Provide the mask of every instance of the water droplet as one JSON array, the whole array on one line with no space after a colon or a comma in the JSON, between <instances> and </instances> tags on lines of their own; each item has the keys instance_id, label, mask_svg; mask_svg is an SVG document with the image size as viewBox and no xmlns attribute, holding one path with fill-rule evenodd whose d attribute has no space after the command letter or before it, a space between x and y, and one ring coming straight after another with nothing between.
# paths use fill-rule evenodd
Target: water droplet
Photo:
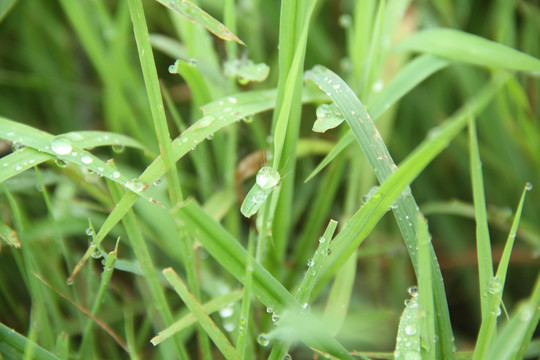
<instances>
[{"instance_id":1,"label":"water droplet","mask_svg":"<svg viewBox=\"0 0 540 360\"><path fill-rule=\"evenodd\" d=\"M112 150L116 153L120 153L124 151L125 147L125 145L123 144L115 144L113 145L112 146Z\"/></svg>"},{"instance_id":2,"label":"water droplet","mask_svg":"<svg viewBox=\"0 0 540 360\"><path fill-rule=\"evenodd\" d=\"M415 335L417 333L417 329L416 325L410 324L405 327L405 333L410 336Z\"/></svg>"},{"instance_id":3,"label":"water droplet","mask_svg":"<svg viewBox=\"0 0 540 360\"><path fill-rule=\"evenodd\" d=\"M284 356L283 360L292 360L292 356L288 353Z\"/></svg>"},{"instance_id":4,"label":"water droplet","mask_svg":"<svg viewBox=\"0 0 540 360\"><path fill-rule=\"evenodd\" d=\"M258 172L256 176L256 182L259 187L264 190L270 189L274 187L279 183L280 179L280 175L276 170L271 167L262 167Z\"/></svg>"},{"instance_id":5,"label":"water droplet","mask_svg":"<svg viewBox=\"0 0 540 360\"><path fill-rule=\"evenodd\" d=\"M197 128L203 128L211 125L214 121L214 117L209 115L208 116L204 116L204 117L200 119L197 125Z\"/></svg>"},{"instance_id":6,"label":"water droplet","mask_svg":"<svg viewBox=\"0 0 540 360\"><path fill-rule=\"evenodd\" d=\"M266 334L260 334L257 339L257 341L260 345L264 347L268 346L270 341Z\"/></svg>"},{"instance_id":7,"label":"water droplet","mask_svg":"<svg viewBox=\"0 0 540 360\"><path fill-rule=\"evenodd\" d=\"M219 315L223 318L227 318L232 316L234 312L234 309L231 307L229 306L224 308L220 310L219 311Z\"/></svg>"},{"instance_id":8,"label":"water droplet","mask_svg":"<svg viewBox=\"0 0 540 360\"><path fill-rule=\"evenodd\" d=\"M340 88L340 84L334 84L333 87L336 91L337 90Z\"/></svg>"},{"instance_id":9,"label":"water droplet","mask_svg":"<svg viewBox=\"0 0 540 360\"><path fill-rule=\"evenodd\" d=\"M22 170L24 168L20 165L16 165L15 170L18 171Z\"/></svg>"},{"instance_id":10,"label":"water droplet","mask_svg":"<svg viewBox=\"0 0 540 360\"><path fill-rule=\"evenodd\" d=\"M235 104L237 103L237 99L233 97L229 97L227 98L230 103Z\"/></svg>"},{"instance_id":11,"label":"water droplet","mask_svg":"<svg viewBox=\"0 0 540 360\"><path fill-rule=\"evenodd\" d=\"M503 285L499 278L496 276L491 279L490 280L488 286L488 290L490 293L495 295L500 293L502 290Z\"/></svg>"},{"instance_id":12,"label":"water droplet","mask_svg":"<svg viewBox=\"0 0 540 360\"><path fill-rule=\"evenodd\" d=\"M346 28L350 27L352 22L352 20L351 15L347 14L342 14L338 19L338 23L341 27Z\"/></svg>"},{"instance_id":13,"label":"water droplet","mask_svg":"<svg viewBox=\"0 0 540 360\"><path fill-rule=\"evenodd\" d=\"M275 310L271 307L267 307L266 310L267 313L273 313L274 311Z\"/></svg>"},{"instance_id":14,"label":"water droplet","mask_svg":"<svg viewBox=\"0 0 540 360\"><path fill-rule=\"evenodd\" d=\"M268 195L269 194L264 191L259 189L259 190L254 193L253 196L253 202L257 204L261 204L262 203L267 199Z\"/></svg>"},{"instance_id":15,"label":"water droplet","mask_svg":"<svg viewBox=\"0 0 540 360\"><path fill-rule=\"evenodd\" d=\"M88 227L85 231L86 235L88 236L92 236L94 233L94 231L92 227Z\"/></svg>"},{"instance_id":16,"label":"water droplet","mask_svg":"<svg viewBox=\"0 0 540 360\"><path fill-rule=\"evenodd\" d=\"M312 267L314 264L314 260L310 258L310 259L307 260L307 265L308 267Z\"/></svg>"},{"instance_id":17,"label":"water droplet","mask_svg":"<svg viewBox=\"0 0 540 360\"><path fill-rule=\"evenodd\" d=\"M42 184L38 183L37 185L36 183L36 189L38 192L42 192L43 191L43 187Z\"/></svg>"},{"instance_id":18,"label":"water droplet","mask_svg":"<svg viewBox=\"0 0 540 360\"><path fill-rule=\"evenodd\" d=\"M272 135L268 135L266 138L266 142L269 144L273 144L274 140L273 136Z\"/></svg>"},{"instance_id":19,"label":"water droplet","mask_svg":"<svg viewBox=\"0 0 540 360\"><path fill-rule=\"evenodd\" d=\"M366 195L362 196L362 201L365 203L369 201L374 194L378 191L379 187L380 186L373 186L368 192Z\"/></svg>"},{"instance_id":20,"label":"water droplet","mask_svg":"<svg viewBox=\"0 0 540 360\"><path fill-rule=\"evenodd\" d=\"M140 181L138 178L134 178L126 182L125 186L134 192L140 192L144 189L144 185Z\"/></svg>"},{"instance_id":21,"label":"water droplet","mask_svg":"<svg viewBox=\"0 0 540 360\"><path fill-rule=\"evenodd\" d=\"M113 174L112 172L111 176L116 179L120 177L120 173L117 171L113 171Z\"/></svg>"},{"instance_id":22,"label":"water droplet","mask_svg":"<svg viewBox=\"0 0 540 360\"><path fill-rule=\"evenodd\" d=\"M212 140L214 137L214 133L210 133L206 138L208 140Z\"/></svg>"},{"instance_id":23,"label":"water droplet","mask_svg":"<svg viewBox=\"0 0 540 360\"><path fill-rule=\"evenodd\" d=\"M89 163L90 165L93 161L93 158L91 156L87 155L83 155L81 158L81 162L88 165Z\"/></svg>"},{"instance_id":24,"label":"water droplet","mask_svg":"<svg viewBox=\"0 0 540 360\"><path fill-rule=\"evenodd\" d=\"M533 187L532 183L528 182L527 181L525 188L527 191L531 191L533 188Z\"/></svg>"},{"instance_id":25,"label":"water droplet","mask_svg":"<svg viewBox=\"0 0 540 360\"><path fill-rule=\"evenodd\" d=\"M162 182L162 180L163 179L160 178L156 179L153 183L154 186L160 186Z\"/></svg>"},{"instance_id":26,"label":"water droplet","mask_svg":"<svg viewBox=\"0 0 540 360\"><path fill-rule=\"evenodd\" d=\"M12 148L13 152L16 152L24 149L25 147L25 145L19 142L13 142L12 144Z\"/></svg>"},{"instance_id":27,"label":"water droplet","mask_svg":"<svg viewBox=\"0 0 540 360\"><path fill-rule=\"evenodd\" d=\"M195 67L197 66L198 60L195 58L189 58L187 62L190 66Z\"/></svg>"},{"instance_id":28,"label":"water droplet","mask_svg":"<svg viewBox=\"0 0 540 360\"><path fill-rule=\"evenodd\" d=\"M177 63L178 59L174 64L170 65L168 68L169 73L173 74L177 74Z\"/></svg>"},{"instance_id":29,"label":"water droplet","mask_svg":"<svg viewBox=\"0 0 540 360\"><path fill-rule=\"evenodd\" d=\"M394 210L398 208L398 206L396 202L394 202L393 204L392 202L391 209Z\"/></svg>"},{"instance_id":30,"label":"water droplet","mask_svg":"<svg viewBox=\"0 0 540 360\"><path fill-rule=\"evenodd\" d=\"M60 167L63 168L65 168L68 164L68 162L62 159L57 158L56 160L55 158L55 164Z\"/></svg>"},{"instance_id":31,"label":"water droplet","mask_svg":"<svg viewBox=\"0 0 540 360\"><path fill-rule=\"evenodd\" d=\"M235 322L231 321L224 321L223 326L225 330L225 331L230 332L234 331L236 327Z\"/></svg>"},{"instance_id":32,"label":"water droplet","mask_svg":"<svg viewBox=\"0 0 540 360\"><path fill-rule=\"evenodd\" d=\"M246 123L252 123L254 119L254 116L252 115L248 115L242 118L242 120Z\"/></svg>"},{"instance_id":33,"label":"water droplet","mask_svg":"<svg viewBox=\"0 0 540 360\"><path fill-rule=\"evenodd\" d=\"M278 314L274 312L272 315L272 322L274 323L278 322L280 318L279 314Z\"/></svg>"},{"instance_id":34,"label":"water droplet","mask_svg":"<svg viewBox=\"0 0 540 360\"><path fill-rule=\"evenodd\" d=\"M61 137L56 137L51 143L51 149L55 154L60 155L65 155L69 154L72 150L72 146L70 141L67 138L59 136Z\"/></svg>"},{"instance_id":35,"label":"water droplet","mask_svg":"<svg viewBox=\"0 0 540 360\"><path fill-rule=\"evenodd\" d=\"M372 91L375 93L380 93L378 92L382 91L384 84L382 80L379 80L375 82L372 87Z\"/></svg>"},{"instance_id":36,"label":"water droplet","mask_svg":"<svg viewBox=\"0 0 540 360\"><path fill-rule=\"evenodd\" d=\"M491 313L496 317L500 316L501 312L501 309L499 305L496 305L493 309Z\"/></svg>"},{"instance_id":37,"label":"water droplet","mask_svg":"<svg viewBox=\"0 0 540 360\"><path fill-rule=\"evenodd\" d=\"M327 248L326 254L327 256L331 255L332 251L330 248Z\"/></svg>"},{"instance_id":38,"label":"water droplet","mask_svg":"<svg viewBox=\"0 0 540 360\"><path fill-rule=\"evenodd\" d=\"M97 259L101 258L102 256L102 255L99 249L95 243L92 243L90 246L92 250L91 249L90 255L92 258Z\"/></svg>"}]
</instances>

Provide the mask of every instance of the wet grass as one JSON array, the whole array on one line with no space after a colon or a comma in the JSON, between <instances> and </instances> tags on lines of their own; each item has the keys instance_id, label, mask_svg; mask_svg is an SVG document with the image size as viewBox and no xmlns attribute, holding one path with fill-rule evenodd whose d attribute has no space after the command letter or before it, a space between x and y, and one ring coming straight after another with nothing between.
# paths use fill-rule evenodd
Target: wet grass
<instances>
[{"instance_id":1,"label":"wet grass","mask_svg":"<svg viewBox=\"0 0 540 360\"><path fill-rule=\"evenodd\" d=\"M0 214L0 354L6 359L289 359L324 357L343 359L518 359L539 357L540 279L539 275L540 231L538 220L540 198L533 186L540 184L539 5L535 2L470 3L390 1L216 1L83 1L31 2L19 0L0 5L0 42L5 50L0 56Z\"/></svg>"}]
</instances>

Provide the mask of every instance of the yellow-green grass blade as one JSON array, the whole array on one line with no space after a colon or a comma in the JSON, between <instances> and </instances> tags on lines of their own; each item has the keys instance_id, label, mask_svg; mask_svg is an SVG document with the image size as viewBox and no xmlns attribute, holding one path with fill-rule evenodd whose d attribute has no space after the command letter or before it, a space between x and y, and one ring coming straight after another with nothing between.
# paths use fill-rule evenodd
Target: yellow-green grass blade
<instances>
[{"instance_id":1,"label":"yellow-green grass blade","mask_svg":"<svg viewBox=\"0 0 540 360\"><path fill-rule=\"evenodd\" d=\"M315 82L336 104L341 110L381 183L381 186L375 195L359 210L331 244L331 251L337 255L330 257L324 266L326 271L332 270L332 274L337 268L358 246L392 204L396 202L392 207L399 226L410 254L413 265L417 270L417 240L413 221L419 210L408 187L413 180L450 142L466 125L467 117L481 110L496 92L503 82L506 76L499 76L461 109L443 126L436 131L405 160L402 167L398 168L394 164L386 147L367 112L348 85L330 70L317 66L306 74L306 78ZM434 284L436 313L438 317L439 341L440 352L448 358L454 358L452 329L451 329L445 293L438 263L433 252L433 280Z\"/></svg>"},{"instance_id":2,"label":"yellow-green grass blade","mask_svg":"<svg viewBox=\"0 0 540 360\"><path fill-rule=\"evenodd\" d=\"M205 311L203 307L188 289L181 279L172 268L163 269L163 274L169 282L175 291L181 298L182 300L191 311L199 323L227 360L236 359L240 359L239 354L226 337L208 315Z\"/></svg>"},{"instance_id":3,"label":"yellow-green grass blade","mask_svg":"<svg viewBox=\"0 0 540 360\"><path fill-rule=\"evenodd\" d=\"M458 61L490 68L500 68L521 71L540 71L540 60L532 56L496 42L475 35L454 29L440 28L435 29L423 30L407 38L397 46L398 50L412 51L432 54L438 56L451 60Z\"/></svg>"},{"instance_id":4,"label":"yellow-green grass blade","mask_svg":"<svg viewBox=\"0 0 540 360\"><path fill-rule=\"evenodd\" d=\"M189 1L185 0L156 0L161 4L187 18L192 22L201 24L209 31L221 39L229 41L234 41L242 45L246 45L241 40L224 25L207 13Z\"/></svg>"},{"instance_id":5,"label":"yellow-green grass blade","mask_svg":"<svg viewBox=\"0 0 540 360\"><path fill-rule=\"evenodd\" d=\"M514 218L497 271L494 277L490 279L488 289L487 299L485 312L482 315L482 321L475 348L473 359L476 360L485 359L492 348L496 343L496 329L497 319L501 312L500 308L502 300L508 267L512 250L523 208L526 192L532 189L532 185L527 183L522 193Z\"/></svg>"},{"instance_id":6,"label":"yellow-green grass blade","mask_svg":"<svg viewBox=\"0 0 540 360\"><path fill-rule=\"evenodd\" d=\"M378 118L388 109L395 104L405 95L409 92L425 79L448 65L448 61L442 59L431 55L421 55L406 65L375 99L368 109L374 120ZM354 140L352 132L348 131L339 141L332 150L310 174L305 181L307 182L322 170Z\"/></svg>"},{"instance_id":7,"label":"yellow-green grass blade","mask_svg":"<svg viewBox=\"0 0 540 360\"><path fill-rule=\"evenodd\" d=\"M493 268L491 246L488 225L482 168L478 143L475 120L471 119L469 123L470 157L471 178L472 184L475 212L477 253L478 263L480 297L482 316L486 315L489 282L493 276Z\"/></svg>"}]
</instances>

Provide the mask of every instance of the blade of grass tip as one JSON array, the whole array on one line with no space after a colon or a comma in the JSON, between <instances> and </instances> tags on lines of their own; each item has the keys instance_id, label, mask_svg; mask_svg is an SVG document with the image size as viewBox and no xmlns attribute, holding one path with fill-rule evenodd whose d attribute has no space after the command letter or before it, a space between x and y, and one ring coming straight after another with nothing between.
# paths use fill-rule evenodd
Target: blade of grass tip
<instances>
[{"instance_id":1,"label":"blade of grass tip","mask_svg":"<svg viewBox=\"0 0 540 360\"><path fill-rule=\"evenodd\" d=\"M397 50L420 51L418 52L428 53L449 59L491 68L499 68L522 71L540 71L540 60L536 58L507 46L472 34L453 29L447 29L439 28L420 31L405 39L397 46Z\"/></svg>"},{"instance_id":2,"label":"blade of grass tip","mask_svg":"<svg viewBox=\"0 0 540 360\"><path fill-rule=\"evenodd\" d=\"M338 259L343 260L350 255L363 239L359 234L367 234L377 222L390 204L388 199L397 199L392 208L410 254L414 269L418 268L416 252L417 241L413 219L419 211L408 185L431 160L443 150L465 125L469 116L483 108L506 79L506 74L498 76L474 98L459 110L442 128L440 127L408 157L404 163L405 170L396 168L387 149L371 119L362 105L348 85L331 71L319 66L306 73L306 78L312 80L328 95L332 98L345 117L374 170L377 177L382 184L375 201L369 201L357 212L331 245L332 251L339 250L325 265L325 273L330 269L336 270ZM443 281L434 252L432 258L435 303L441 337L440 345L442 354L448 358L454 358L453 339ZM397 190L403 191L402 196L397 196ZM395 188L399 182L401 186ZM369 216L362 218L371 212Z\"/></svg>"},{"instance_id":3,"label":"blade of grass tip","mask_svg":"<svg viewBox=\"0 0 540 360\"><path fill-rule=\"evenodd\" d=\"M224 356L227 359L240 359L239 354L226 337L220 330L204 310L201 304L197 300L189 291L181 279L172 268L163 269L163 274L169 282L175 291L197 319L198 323L202 326L208 335Z\"/></svg>"},{"instance_id":4,"label":"blade of grass tip","mask_svg":"<svg viewBox=\"0 0 540 360\"><path fill-rule=\"evenodd\" d=\"M173 335L187 328L192 325L196 324L197 320L191 312L182 317L173 324L160 332L156 336L151 339L151 343L156 346ZM239 301L242 297L243 292L241 290L237 290L213 299L202 305L205 312L210 315L215 312L220 310L235 302Z\"/></svg>"},{"instance_id":5,"label":"blade of grass tip","mask_svg":"<svg viewBox=\"0 0 540 360\"><path fill-rule=\"evenodd\" d=\"M375 75L378 71L380 66L373 66L372 64L377 62L380 52L381 41L380 40L386 5L386 1L379 1L377 12L373 26L372 35L367 55L364 61L364 72L362 80L362 94L366 97L369 93L369 88L371 90Z\"/></svg>"},{"instance_id":6,"label":"blade of grass tip","mask_svg":"<svg viewBox=\"0 0 540 360\"><path fill-rule=\"evenodd\" d=\"M117 259L118 245L120 240L118 237L114 250L108 253L105 262L97 295L96 295L93 306L90 313L95 317L104 301L105 293L107 289L114 271L114 266ZM81 344L79 348L79 358L83 359L88 357L88 347L90 346L91 332L94 324L92 321L88 321L83 332Z\"/></svg>"},{"instance_id":7,"label":"blade of grass tip","mask_svg":"<svg viewBox=\"0 0 540 360\"><path fill-rule=\"evenodd\" d=\"M489 354L490 358L519 360L527 358L526 353L539 322L540 318L540 275L537 279L531 296L526 302L520 305L510 321L503 330L497 339L496 343Z\"/></svg>"},{"instance_id":8,"label":"blade of grass tip","mask_svg":"<svg viewBox=\"0 0 540 360\"><path fill-rule=\"evenodd\" d=\"M0 324L0 337L3 339L0 343L0 354L2 354L5 359L21 359L24 351L27 346L33 347L34 357L37 360L58 360L58 357L54 355L45 349L34 343L29 341L27 338L1 323Z\"/></svg>"},{"instance_id":9,"label":"blade of grass tip","mask_svg":"<svg viewBox=\"0 0 540 360\"><path fill-rule=\"evenodd\" d=\"M172 204L175 205L182 200L182 194L175 161L172 155L171 141L157 74L153 53L151 46L143 8L141 0L128 0L129 7L142 70L148 98L161 154L165 168L165 175Z\"/></svg>"},{"instance_id":10,"label":"blade of grass tip","mask_svg":"<svg viewBox=\"0 0 540 360\"><path fill-rule=\"evenodd\" d=\"M494 345L496 334L496 327L497 319L501 312L500 307L507 271L514 242L523 208L526 192L532 189L532 184L527 183L522 193L514 218L496 274L489 282L486 312L483 314L482 321L473 356L473 360L485 359L490 349Z\"/></svg>"},{"instance_id":11,"label":"blade of grass tip","mask_svg":"<svg viewBox=\"0 0 540 360\"><path fill-rule=\"evenodd\" d=\"M308 260L307 264L308 268L300 285L295 296L296 300L302 305L303 309L307 309L312 291L317 281L322 265L329 254L329 245L338 223L334 220L331 219L322 237L320 237L318 246L313 257ZM271 360L282 360L286 355L292 341L285 340L280 342L273 348L269 358ZM276 313L273 313L272 320L274 321Z\"/></svg>"},{"instance_id":12,"label":"blade of grass tip","mask_svg":"<svg viewBox=\"0 0 540 360\"><path fill-rule=\"evenodd\" d=\"M172 10L187 18L192 22L201 24L203 26L209 31L221 39L228 41L234 41L245 46L242 40L241 40L224 25L194 4L186 0L155 0Z\"/></svg>"},{"instance_id":13,"label":"blade of grass tip","mask_svg":"<svg viewBox=\"0 0 540 360\"><path fill-rule=\"evenodd\" d=\"M426 220L420 212L416 217L418 232L418 242L419 244L418 257L419 270L418 275L418 285L419 307L421 312L420 319L420 326L421 348L421 359L427 359L434 360L439 358L436 353L435 339L439 337L435 331L435 325L436 321L433 294L432 270L431 265L432 261L430 248L431 242L431 237L428 231L428 225Z\"/></svg>"},{"instance_id":14,"label":"blade of grass tip","mask_svg":"<svg viewBox=\"0 0 540 360\"><path fill-rule=\"evenodd\" d=\"M248 255L246 263L245 277L242 301L240 318L239 319L239 325L236 348L242 359L245 359L247 350L246 341L246 334L248 334L250 322L249 322L251 302L253 277L253 260L255 245L255 235L252 229L249 234L247 251Z\"/></svg>"},{"instance_id":15,"label":"blade of grass tip","mask_svg":"<svg viewBox=\"0 0 540 360\"><path fill-rule=\"evenodd\" d=\"M479 151L475 120L471 118L469 122L470 158L471 179L472 183L476 225L476 235L480 294L482 317L486 312L489 282L493 276L493 268L491 246L488 225L486 203L485 199L481 160Z\"/></svg>"},{"instance_id":16,"label":"blade of grass tip","mask_svg":"<svg viewBox=\"0 0 540 360\"><path fill-rule=\"evenodd\" d=\"M425 54L417 57L406 65L388 84L379 95L374 99L373 103L368 107L374 121L377 119L387 110L396 103L406 94L427 78L438 71L446 67L449 63L448 61L428 54ZM354 134L349 130L338 142L331 151L311 173L306 179L306 182L312 178L323 169L339 154L354 140Z\"/></svg>"}]
</instances>

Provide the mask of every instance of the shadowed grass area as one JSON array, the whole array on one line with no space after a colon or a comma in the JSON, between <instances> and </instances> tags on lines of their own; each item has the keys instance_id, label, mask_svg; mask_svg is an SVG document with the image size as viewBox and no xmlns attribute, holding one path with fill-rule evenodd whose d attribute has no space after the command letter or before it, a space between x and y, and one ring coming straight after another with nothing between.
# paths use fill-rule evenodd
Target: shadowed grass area
<instances>
[{"instance_id":1,"label":"shadowed grass area","mask_svg":"<svg viewBox=\"0 0 540 360\"><path fill-rule=\"evenodd\" d=\"M540 357L537 327L540 316L540 196L534 187L540 185L540 42L540 5L536 2L428 2L404 0L334 1L193 0L47 1L10 0L0 5L0 183L0 353L4 359L312 359L519 359Z\"/></svg>"}]
</instances>

